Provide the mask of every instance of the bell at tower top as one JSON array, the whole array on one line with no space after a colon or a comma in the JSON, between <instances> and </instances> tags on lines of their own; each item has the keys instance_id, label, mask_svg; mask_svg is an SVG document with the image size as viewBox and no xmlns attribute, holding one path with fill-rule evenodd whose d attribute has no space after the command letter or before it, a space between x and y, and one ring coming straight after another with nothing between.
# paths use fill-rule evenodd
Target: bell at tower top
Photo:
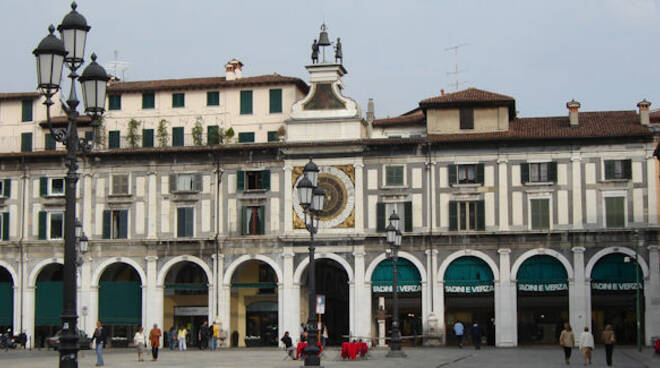
<instances>
[{"instance_id":1,"label":"bell at tower top","mask_svg":"<svg viewBox=\"0 0 660 368\"><path fill-rule=\"evenodd\" d=\"M327 27L325 23L321 24L321 29L318 40L316 38L313 42L312 49L312 64L319 64L319 51L321 54L321 64L332 64L332 62L327 61L326 57L325 48L333 45L328 36ZM335 43L334 41L335 60L334 64L342 64L343 60L342 45L339 37Z\"/></svg>"}]
</instances>

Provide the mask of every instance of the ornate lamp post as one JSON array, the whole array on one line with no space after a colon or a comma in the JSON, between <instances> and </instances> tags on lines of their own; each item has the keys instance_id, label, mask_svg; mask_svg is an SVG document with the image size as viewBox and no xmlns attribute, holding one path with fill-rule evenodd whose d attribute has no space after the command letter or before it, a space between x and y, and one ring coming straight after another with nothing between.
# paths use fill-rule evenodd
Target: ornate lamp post
<instances>
[{"instance_id":1,"label":"ornate lamp post","mask_svg":"<svg viewBox=\"0 0 660 368\"><path fill-rule=\"evenodd\" d=\"M92 150L101 116L105 110L106 84L109 79L103 67L96 63L96 54L91 54L92 61L84 70L80 77L76 72L84 62L84 51L87 33L90 29L84 17L76 11L77 4L73 2L71 6L72 10L64 18L58 29L61 35L61 40L54 35L55 28L51 25L47 36L39 44L33 53L36 58L37 68L38 90L46 98L47 118L48 126L53 138L66 146L65 164L68 169L66 178L65 205L63 292L62 333L59 349L60 355L59 367L77 367L78 340L77 327L77 288L76 281L77 251L76 247L79 242L82 249L88 245L83 240L82 227L76 228L76 186L78 178L77 171L78 167L77 160L80 153L87 153ZM54 103L51 98L60 90L62 67L65 62L70 72L71 87L67 102L62 101L62 107L68 118L67 128L53 128L50 115L50 108ZM93 132L91 140L81 139L78 135L77 125L79 114L77 110L79 103L76 93L75 79L81 83L85 113L91 117Z\"/></svg>"},{"instance_id":2,"label":"ornate lamp post","mask_svg":"<svg viewBox=\"0 0 660 368\"><path fill-rule=\"evenodd\" d=\"M317 331L317 320L315 310L316 302L315 273L315 262L314 258L315 252L314 239L314 235L318 232L320 217L324 205L325 193L323 189L318 186L318 177L319 171L318 166L311 160L304 166L303 173L303 177L299 182L297 187L300 204L304 212L306 228L310 235L308 276L309 294L309 314L307 330L308 334L308 344L304 351L304 366L320 366L320 350L318 346Z\"/></svg>"},{"instance_id":3,"label":"ornate lamp post","mask_svg":"<svg viewBox=\"0 0 660 368\"><path fill-rule=\"evenodd\" d=\"M398 292L398 252L400 248L402 238L402 234L399 229L400 217L393 211L389 218L389 223L386 228L387 236L387 241L390 245L389 254L393 263L393 291L392 333L390 349L386 357L390 357L405 358L407 355L402 351L400 341L399 311Z\"/></svg>"}]
</instances>

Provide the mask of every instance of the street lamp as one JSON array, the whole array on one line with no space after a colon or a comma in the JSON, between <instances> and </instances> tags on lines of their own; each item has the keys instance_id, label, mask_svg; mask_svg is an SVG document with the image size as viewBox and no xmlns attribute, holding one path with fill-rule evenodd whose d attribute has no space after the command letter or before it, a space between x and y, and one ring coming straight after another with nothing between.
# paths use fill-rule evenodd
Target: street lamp
<instances>
[{"instance_id":1,"label":"street lamp","mask_svg":"<svg viewBox=\"0 0 660 368\"><path fill-rule=\"evenodd\" d=\"M399 311L398 294L398 252L401 246L402 234L399 229L400 219L394 210L389 218L389 223L386 228L387 238L387 242L391 245L388 254L391 258L393 263L393 277L392 281L393 294L392 333L390 349L386 357L404 358L408 356L402 351L400 341Z\"/></svg>"},{"instance_id":2,"label":"street lamp","mask_svg":"<svg viewBox=\"0 0 660 368\"><path fill-rule=\"evenodd\" d=\"M100 117L105 110L106 84L109 79L103 67L96 63L96 54L91 55L92 62L84 69L80 78L76 72L84 62L84 51L87 33L90 29L84 17L76 11L77 6L74 1L71 6L72 10L65 16L58 28L61 35L61 40L54 35L55 28L51 25L48 34L33 52L36 58L38 87L39 92L45 97L48 127L53 138L66 146L65 165L68 169L66 178L64 252L62 329L59 349L60 359L59 367L78 367L77 356L78 351L76 278L77 254L76 246L79 241L82 250L82 227L76 226L76 188L78 177L77 171L78 167L77 160L80 153L88 153L92 150L100 121ZM49 110L53 104L52 98L60 89L62 68L65 63L70 71L71 88L66 102L62 101L62 107L67 116L68 124L66 128L53 128ZM79 114L77 110L79 103L76 93L75 79L82 83L84 108L86 114L92 118L93 133L91 139L82 139L78 137L77 125Z\"/></svg>"},{"instance_id":3,"label":"street lamp","mask_svg":"<svg viewBox=\"0 0 660 368\"><path fill-rule=\"evenodd\" d=\"M306 228L310 235L308 279L309 291L309 314L307 330L308 334L308 344L304 351L304 366L320 366L320 350L318 346L317 331L317 322L315 310L316 302L315 273L315 263L314 256L315 252L314 239L314 235L318 232L321 213L323 210L325 195L324 190L317 185L319 171L318 167L310 158L309 162L304 167L303 172L303 176L297 185L299 201L304 213L304 220Z\"/></svg>"}]
</instances>

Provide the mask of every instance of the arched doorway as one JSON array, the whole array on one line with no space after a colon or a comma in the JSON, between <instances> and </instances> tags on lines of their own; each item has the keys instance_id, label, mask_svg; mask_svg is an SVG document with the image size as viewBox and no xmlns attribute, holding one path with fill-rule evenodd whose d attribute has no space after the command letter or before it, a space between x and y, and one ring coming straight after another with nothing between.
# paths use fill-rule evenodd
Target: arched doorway
<instances>
[{"instance_id":1,"label":"arched doorway","mask_svg":"<svg viewBox=\"0 0 660 368\"><path fill-rule=\"evenodd\" d=\"M325 295L326 301L325 314L321 316L321 320L326 327L328 334L327 345L340 345L342 341L346 341L346 337L349 333L349 277L343 266L332 259L323 258L315 260L316 295ZM301 284L304 285L301 289L301 322L306 324L308 320L309 304L308 305L309 292L307 271L309 271L307 266L301 277Z\"/></svg>"},{"instance_id":2,"label":"arched doorway","mask_svg":"<svg viewBox=\"0 0 660 368\"><path fill-rule=\"evenodd\" d=\"M525 260L518 270L517 275L518 338L519 344L553 344L557 342L564 323L569 321L568 276L565 267L557 258L547 255L535 255Z\"/></svg>"},{"instance_id":3,"label":"arched doorway","mask_svg":"<svg viewBox=\"0 0 660 368\"><path fill-rule=\"evenodd\" d=\"M397 263L398 279L399 319L401 328L400 332L402 336L414 336L423 334L422 323L422 298L421 277L417 268L413 263L404 258L399 258ZM374 270L371 278L372 288L372 315L376 317L378 309L383 307L388 315L386 320L386 336L391 336L391 329L392 317L388 314L392 313L393 272L394 261L389 258L380 262ZM403 339L401 344L410 346L418 343L417 339Z\"/></svg>"},{"instance_id":4,"label":"arched doorway","mask_svg":"<svg viewBox=\"0 0 660 368\"><path fill-rule=\"evenodd\" d=\"M204 321L208 321L208 288L209 282L204 269L194 262L187 261L183 261L173 265L166 274L164 283L163 322L163 326L175 326L177 329L182 326L188 329L187 342L188 346L199 346L198 331Z\"/></svg>"},{"instance_id":5,"label":"arched doorway","mask_svg":"<svg viewBox=\"0 0 660 368\"><path fill-rule=\"evenodd\" d=\"M271 266L262 261L252 260L243 263L234 271L231 281L231 299L230 304L231 310L230 327L231 335L238 334L238 346L278 346L278 290L277 285L278 281L276 273Z\"/></svg>"},{"instance_id":6,"label":"arched doorway","mask_svg":"<svg viewBox=\"0 0 660 368\"><path fill-rule=\"evenodd\" d=\"M38 347L45 347L45 339L52 336L60 329L63 300L62 296L63 290L62 282L63 278L63 264L51 263L43 268L39 273L36 281L35 298L35 345Z\"/></svg>"},{"instance_id":7,"label":"arched doorway","mask_svg":"<svg viewBox=\"0 0 660 368\"><path fill-rule=\"evenodd\" d=\"M9 271L3 267L0 267L0 332L3 333L9 329L11 329L15 335L18 331L13 331L12 327L13 325L13 318L14 300L13 295L14 293L13 288L14 286L13 279Z\"/></svg>"},{"instance_id":8,"label":"arched doorway","mask_svg":"<svg viewBox=\"0 0 660 368\"><path fill-rule=\"evenodd\" d=\"M447 344L452 345L457 343L453 328L454 324L459 321L464 325L465 336L464 343L470 343L471 339L469 335L471 326L475 323L479 325L488 345L495 345L494 276L489 265L482 259L472 256L463 256L453 261L446 270L444 276L445 314L447 337Z\"/></svg>"},{"instance_id":9,"label":"arched doorway","mask_svg":"<svg viewBox=\"0 0 660 368\"><path fill-rule=\"evenodd\" d=\"M138 272L130 265L123 263L115 263L108 266L100 276L98 298L99 312L98 316L105 326L108 337L108 342L114 347L127 347L132 341L132 337L142 323L142 286Z\"/></svg>"},{"instance_id":10,"label":"arched doorway","mask_svg":"<svg viewBox=\"0 0 660 368\"><path fill-rule=\"evenodd\" d=\"M640 306L641 316L640 325L644 326L644 313L643 273L641 268L634 258L620 253L613 253L604 256L597 261L591 273L592 330L595 336L599 336L606 324L611 324L614 329L618 344L636 344L637 333L636 324L636 289L640 288ZM644 328L641 328L641 341L644 341Z\"/></svg>"}]
</instances>

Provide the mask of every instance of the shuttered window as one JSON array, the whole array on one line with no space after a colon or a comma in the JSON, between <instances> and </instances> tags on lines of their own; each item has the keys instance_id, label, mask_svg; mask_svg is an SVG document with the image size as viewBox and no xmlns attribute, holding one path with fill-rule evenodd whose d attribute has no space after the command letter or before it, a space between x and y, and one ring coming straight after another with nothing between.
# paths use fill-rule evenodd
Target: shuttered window
<instances>
[{"instance_id":1,"label":"shuttered window","mask_svg":"<svg viewBox=\"0 0 660 368\"><path fill-rule=\"evenodd\" d=\"M49 218L48 223L49 229L48 233L49 235L48 239L62 239L64 234L64 217L63 213L59 212L49 213Z\"/></svg>"},{"instance_id":2,"label":"shuttered window","mask_svg":"<svg viewBox=\"0 0 660 368\"><path fill-rule=\"evenodd\" d=\"M265 210L264 206L251 206L247 207L241 207L241 231L242 235L263 235L265 232Z\"/></svg>"},{"instance_id":3,"label":"shuttered window","mask_svg":"<svg viewBox=\"0 0 660 368\"><path fill-rule=\"evenodd\" d=\"M56 142L52 135L52 134L49 133L45 135L45 150L55 150L56 148Z\"/></svg>"},{"instance_id":4,"label":"shuttered window","mask_svg":"<svg viewBox=\"0 0 660 368\"><path fill-rule=\"evenodd\" d=\"M152 129L143 129L142 132L142 147L148 148L153 147L154 147L154 130Z\"/></svg>"},{"instance_id":5,"label":"shuttered window","mask_svg":"<svg viewBox=\"0 0 660 368\"><path fill-rule=\"evenodd\" d=\"M185 107L185 94L183 93L173 93L172 96L172 107L175 108L181 108Z\"/></svg>"},{"instance_id":6,"label":"shuttered window","mask_svg":"<svg viewBox=\"0 0 660 368\"><path fill-rule=\"evenodd\" d=\"M127 175L113 175L112 178L112 194L128 194L130 193L129 188L129 176Z\"/></svg>"},{"instance_id":7,"label":"shuttered window","mask_svg":"<svg viewBox=\"0 0 660 368\"><path fill-rule=\"evenodd\" d=\"M385 168L386 180L385 179L386 186L404 186L404 166L400 166L388 166Z\"/></svg>"},{"instance_id":8,"label":"shuttered window","mask_svg":"<svg viewBox=\"0 0 660 368\"><path fill-rule=\"evenodd\" d=\"M202 187L202 174L179 174L177 175L170 175L170 192L197 192L201 191Z\"/></svg>"},{"instance_id":9,"label":"shuttered window","mask_svg":"<svg viewBox=\"0 0 660 368\"><path fill-rule=\"evenodd\" d=\"M389 223L389 217L395 212L399 218L399 229L403 232L413 232L412 221L412 202L408 201L406 202L384 203L377 203L377 225L376 232L384 232Z\"/></svg>"},{"instance_id":10,"label":"shuttered window","mask_svg":"<svg viewBox=\"0 0 660 368\"><path fill-rule=\"evenodd\" d=\"M172 141L172 145L175 146L184 146L184 128L182 127L176 127L172 128L172 137L173 137Z\"/></svg>"},{"instance_id":11,"label":"shuttered window","mask_svg":"<svg viewBox=\"0 0 660 368\"><path fill-rule=\"evenodd\" d=\"M128 210L104 210L103 213L103 232L102 237L105 239L128 239Z\"/></svg>"},{"instance_id":12,"label":"shuttered window","mask_svg":"<svg viewBox=\"0 0 660 368\"><path fill-rule=\"evenodd\" d=\"M463 164L461 165L448 165L448 179L449 185L464 184L484 184L484 164Z\"/></svg>"},{"instance_id":13,"label":"shuttered window","mask_svg":"<svg viewBox=\"0 0 660 368\"><path fill-rule=\"evenodd\" d=\"M154 92L151 92L147 93L143 93L142 96L142 109L154 109L155 107L155 96Z\"/></svg>"},{"instance_id":14,"label":"shuttered window","mask_svg":"<svg viewBox=\"0 0 660 368\"><path fill-rule=\"evenodd\" d=\"M218 145L220 142L219 130L219 126L215 125L211 126L207 126L207 144L210 145Z\"/></svg>"},{"instance_id":15,"label":"shuttered window","mask_svg":"<svg viewBox=\"0 0 660 368\"><path fill-rule=\"evenodd\" d=\"M120 148L120 131L116 130L112 130L114 131L109 131L109 135L108 146L109 149L116 149Z\"/></svg>"},{"instance_id":16,"label":"shuttered window","mask_svg":"<svg viewBox=\"0 0 660 368\"><path fill-rule=\"evenodd\" d=\"M32 121L33 119L33 100L27 99L29 100L23 100L22 103L22 121L25 122Z\"/></svg>"},{"instance_id":17,"label":"shuttered window","mask_svg":"<svg viewBox=\"0 0 660 368\"><path fill-rule=\"evenodd\" d=\"M631 160L604 160L605 180L632 179Z\"/></svg>"},{"instance_id":18,"label":"shuttered window","mask_svg":"<svg viewBox=\"0 0 660 368\"><path fill-rule=\"evenodd\" d=\"M10 216L9 212L0 213L1 220L0 223L1 228L0 230L0 234L2 238L3 242L9 240L9 226Z\"/></svg>"},{"instance_id":19,"label":"shuttered window","mask_svg":"<svg viewBox=\"0 0 660 368\"><path fill-rule=\"evenodd\" d=\"M485 229L485 204L483 200L481 201L449 201L449 231L477 231Z\"/></svg>"},{"instance_id":20,"label":"shuttered window","mask_svg":"<svg viewBox=\"0 0 660 368\"><path fill-rule=\"evenodd\" d=\"M22 133L21 136L21 152L32 152L32 133Z\"/></svg>"},{"instance_id":21,"label":"shuttered window","mask_svg":"<svg viewBox=\"0 0 660 368\"><path fill-rule=\"evenodd\" d=\"M253 132L243 132L238 134L238 142L241 143L251 143L255 141L255 133Z\"/></svg>"},{"instance_id":22,"label":"shuttered window","mask_svg":"<svg viewBox=\"0 0 660 368\"><path fill-rule=\"evenodd\" d=\"M0 195L8 199L11 195L11 179L4 179L0 181Z\"/></svg>"},{"instance_id":23,"label":"shuttered window","mask_svg":"<svg viewBox=\"0 0 660 368\"><path fill-rule=\"evenodd\" d=\"M242 90L244 91L240 91L240 113L241 115L248 114L252 114L253 112L253 91L251 90Z\"/></svg>"},{"instance_id":24,"label":"shuttered window","mask_svg":"<svg viewBox=\"0 0 660 368\"><path fill-rule=\"evenodd\" d=\"M531 229L535 230L550 229L550 199L531 199L530 202Z\"/></svg>"},{"instance_id":25,"label":"shuttered window","mask_svg":"<svg viewBox=\"0 0 660 368\"><path fill-rule=\"evenodd\" d=\"M460 111L460 129L474 129L474 112L473 108L461 108Z\"/></svg>"},{"instance_id":26,"label":"shuttered window","mask_svg":"<svg viewBox=\"0 0 660 368\"><path fill-rule=\"evenodd\" d=\"M207 94L207 106L219 106L220 104L220 92L218 91L208 91Z\"/></svg>"},{"instance_id":27,"label":"shuttered window","mask_svg":"<svg viewBox=\"0 0 660 368\"><path fill-rule=\"evenodd\" d=\"M121 110L121 95L109 95L109 110Z\"/></svg>"},{"instance_id":28,"label":"shuttered window","mask_svg":"<svg viewBox=\"0 0 660 368\"><path fill-rule=\"evenodd\" d=\"M193 237L193 215L194 207L181 207L177 209L177 237Z\"/></svg>"},{"instance_id":29,"label":"shuttered window","mask_svg":"<svg viewBox=\"0 0 660 368\"><path fill-rule=\"evenodd\" d=\"M275 142L279 141L278 132L276 131L268 131L267 134L267 138L268 142Z\"/></svg>"},{"instance_id":30,"label":"shuttered window","mask_svg":"<svg viewBox=\"0 0 660 368\"><path fill-rule=\"evenodd\" d=\"M269 92L269 97L270 107L269 112L272 113L281 113L282 111L282 89L270 89Z\"/></svg>"},{"instance_id":31,"label":"shuttered window","mask_svg":"<svg viewBox=\"0 0 660 368\"><path fill-rule=\"evenodd\" d=\"M606 197L605 200L606 228L623 228L625 225L625 197Z\"/></svg>"}]
</instances>

